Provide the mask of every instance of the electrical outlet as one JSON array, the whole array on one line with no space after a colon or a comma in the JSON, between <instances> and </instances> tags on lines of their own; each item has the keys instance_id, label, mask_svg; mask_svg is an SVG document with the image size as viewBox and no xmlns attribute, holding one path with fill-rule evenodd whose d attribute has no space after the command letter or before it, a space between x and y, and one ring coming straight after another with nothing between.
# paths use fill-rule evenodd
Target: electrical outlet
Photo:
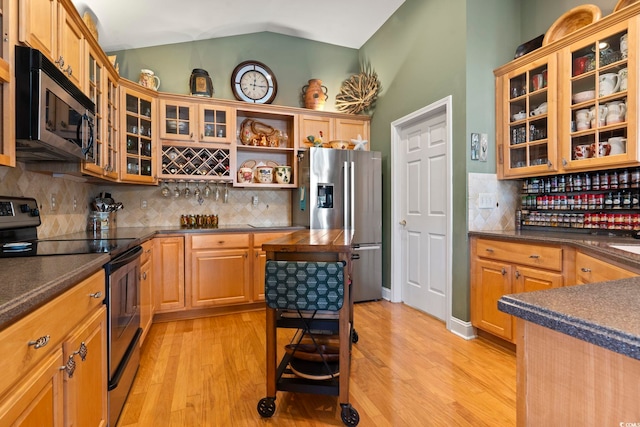
<instances>
[{"instance_id":1,"label":"electrical outlet","mask_svg":"<svg viewBox=\"0 0 640 427\"><path fill-rule=\"evenodd\" d=\"M252 202L253 206L257 206L259 202L258 196L253 196L252 198Z\"/></svg>"},{"instance_id":2,"label":"electrical outlet","mask_svg":"<svg viewBox=\"0 0 640 427\"><path fill-rule=\"evenodd\" d=\"M147 200L142 199L141 202L141 209L147 209L148 206L147 201Z\"/></svg>"},{"instance_id":3,"label":"electrical outlet","mask_svg":"<svg viewBox=\"0 0 640 427\"><path fill-rule=\"evenodd\" d=\"M495 207L496 207L496 198L495 194L491 193L479 193L478 198L478 208L481 209L491 209Z\"/></svg>"},{"instance_id":4,"label":"electrical outlet","mask_svg":"<svg viewBox=\"0 0 640 427\"><path fill-rule=\"evenodd\" d=\"M50 197L50 209L53 213L54 212L56 211L58 206L57 203L57 197L55 193L52 193Z\"/></svg>"}]
</instances>

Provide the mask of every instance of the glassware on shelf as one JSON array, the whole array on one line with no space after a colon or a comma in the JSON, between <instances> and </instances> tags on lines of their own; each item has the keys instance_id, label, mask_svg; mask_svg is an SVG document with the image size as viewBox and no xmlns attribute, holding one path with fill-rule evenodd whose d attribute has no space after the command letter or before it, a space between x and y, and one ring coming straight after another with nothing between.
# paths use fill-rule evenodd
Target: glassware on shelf
<instances>
[{"instance_id":1,"label":"glassware on shelf","mask_svg":"<svg viewBox=\"0 0 640 427\"><path fill-rule=\"evenodd\" d=\"M212 191L210 185L209 187L209 183L206 183L206 184L203 191L204 192L204 196L205 198L209 198L211 194Z\"/></svg>"},{"instance_id":2,"label":"glassware on shelf","mask_svg":"<svg viewBox=\"0 0 640 427\"><path fill-rule=\"evenodd\" d=\"M218 201L220 197L220 192L219 185L216 181L214 197L215 202L216 201Z\"/></svg>"},{"instance_id":3,"label":"glassware on shelf","mask_svg":"<svg viewBox=\"0 0 640 427\"><path fill-rule=\"evenodd\" d=\"M185 184L184 194L185 198L189 198L191 195L191 190L189 188L189 184L187 181Z\"/></svg>"},{"instance_id":4,"label":"glassware on shelf","mask_svg":"<svg viewBox=\"0 0 640 427\"><path fill-rule=\"evenodd\" d=\"M228 189L228 182L225 182L224 184L223 197L223 203L228 203L229 192Z\"/></svg>"},{"instance_id":5,"label":"glassware on shelf","mask_svg":"<svg viewBox=\"0 0 640 427\"><path fill-rule=\"evenodd\" d=\"M177 183L176 182L176 186L174 190L174 198L179 198L181 194L181 192L179 188L179 184Z\"/></svg>"},{"instance_id":6,"label":"glassware on shelf","mask_svg":"<svg viewBox=\"0 0 640 427\"><path fill-rule=\"evenodd\" d=\"M163 189L162 187L161 193L163 197L169 197L171 193L171 190L170 190L167 182L165 181L163 184Z\"/></svg>"}]
</instances>

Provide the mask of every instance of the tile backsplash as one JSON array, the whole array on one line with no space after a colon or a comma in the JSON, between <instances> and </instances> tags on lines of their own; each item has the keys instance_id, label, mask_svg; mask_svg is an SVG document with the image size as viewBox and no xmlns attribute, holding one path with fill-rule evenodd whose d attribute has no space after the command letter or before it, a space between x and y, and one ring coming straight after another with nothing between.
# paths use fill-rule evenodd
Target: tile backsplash
<instances>
[{"instance_id":1,"label":"tile backsplash","mask_svg":"<svg viewBox=\"0 0 640 427\"><path fill-rule=\"evenodd\" d=\"M492 231L513 230L515 227L515 212L519 204L520 181L498 180L496 174L468 173L468 225L469 231ZM480 194L487 194L491 195L495 198L497 206L487 209L479 209L479 198Z\"/></svg>"},{"instance_id":2,"label":"tile backsplash","mask_svg":"<svg viewBox=\"0 0 640 427\"><path fill-rule=\"evenodd\" d=\"M118 212L118 227L158 226L178 226L181 214L218 214L221 225L235 224L270 225L290 225L291 221L290 204L291 192L287 190L253 189L241 189L229 187L228 203L223 203L222 197L217 201L210 195L201 206L193 196L187 199L182 195L178 198L161 196L161 186L153 186L114 184L99 185L86 182L84 178L66 175L59 176L28 171L22 163L18 162L15 168L0 166L0 195L9 196L34 197L39 204L42 224L38 228L39 239L85 230L90 203L101 191L109 192L116 202L122 202L125 208ZM56 208L52 211L51 202L52 194L56 201ZM192 195L197 185L190 183L190 188ZM258 205L253 205L253 196L258 198ZM186 184L180 183L179 188L183 192ZM174 182L170 187L172 191L176 186ZM204 184L199 184L201 192L204 188ZM210 184L211 189L215 189L215 184ZM223 186L218 187L222 194ZM146 207L142 208L145 200Z\"/></svg>"}]
</instances>

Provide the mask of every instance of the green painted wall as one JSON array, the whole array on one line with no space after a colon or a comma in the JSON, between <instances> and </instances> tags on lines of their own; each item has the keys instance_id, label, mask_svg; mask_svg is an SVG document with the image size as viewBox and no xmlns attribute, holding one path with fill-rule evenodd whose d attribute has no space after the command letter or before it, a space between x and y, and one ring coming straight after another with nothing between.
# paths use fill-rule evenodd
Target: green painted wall
<instances>
[{"instance_id":1,"label":"green painted wall","mask_svg":"<svg viewBox=\"0 0 640 427\"><path fill-rule=\"evenodd\" d=\"M301 90L311 78L320 78L328 89L329 98L324 111L335 111L335 98L343 81L360 70L357 50L268 32L252 34L113 52L117 57L117 61L120 65L120 74L129 80L138 81L140 69L147 68L153 70L161 80L160 90L168 93L189 94L189 79L193 68L202 68L208 71L212 79L215 92L213 97L221 99L235 99L231 91L230 81L232 72L237 64L246 60L257 60L267 65L274 73L278 82L278 95L272 104L297 107L302 107Z\"/></svg>"},{"instance_id":2,"label":"green painted wall","mask_svg":"<svg viewBox=\"0 0 640 427\"><path fill-rule=\"evenodd\" d=\"M452 94L453 146L453 316L465 321L469 321L469 262L467 214L468 210L467 177L468 172L495 173L495 106L493 70L512 59L518 45L545 32L560 15L583 2L579 0L407 0L398 10L360 50L349 49L272 33L262 33L116 52L122 76L137 81L140 68L152 68L162 79L161 91L188 94L188 81L192 68L204 68L212 75L216 98L233 99L229 83L232 70L239 62L249 59L259 60L272 68L279 81L279 93L273 104L299 107L303 105L300 96L301 88L312 78L320 78L328 88L330 98L324 110L334 111L335 96L344 80L360 69L360 62L370 62L380 79L382 88L371 123L371 148L383 152L383 284L390 288L390 122ZM487 133L489 137L488 162L470 161L470 136L472 132ZM606 17L613 9L618 0L601 0L592 3L597 4Z\"/></svg>"}]
</instances>

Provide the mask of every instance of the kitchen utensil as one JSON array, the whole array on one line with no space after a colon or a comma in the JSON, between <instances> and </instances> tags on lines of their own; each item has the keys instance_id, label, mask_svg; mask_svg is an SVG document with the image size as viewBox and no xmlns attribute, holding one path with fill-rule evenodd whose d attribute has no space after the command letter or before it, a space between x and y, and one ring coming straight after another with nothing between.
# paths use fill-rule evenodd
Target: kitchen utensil
<instances>
[{"instance_id":1,"label":"kitchen utensil","mask_svg":"<svg viewBox=\"0 0 640 427\"><path fill-rule=\"evenodd\" d=\"M623 137L613 137L608 139L608 142L610 146L610 155L614 155L627 153L626 152L626 145L627 139Z\"/></svg>"},{"instance_id":2,"label":"kitchen utensil","mask_svg":"<svg viewBox=\"0 0 640 427\"><path fill-rule=\"evenodd\" d=\"M599 75L599 96L601 97L606 96L618 91L620 84L620 76L616 73L607 73Z\"/></svg>"},{"instance_id":3,"label":"kitchen utensil","mask_svg":"<svg viewBox=\"0 0 640 427\"><path fill-rule=\"evenodd\" d=\"M608 125L618 123L625 121L626 115L626 104L622 101L613 101L605 104L607 110L606 117L606 124Z\"/></svg>"},{"instance_id":4,"label":"kitchen utensil","mask_svg":"<svg viewBox=\"0 0 640 427\"><path fill-rule=\"evenodd\" d=\"M607 142L600 142L599 144L595 143L592 143L590 149L590 157L602 157L607 156L610 154L611 148L610 144Z\"/></svg>"},{"instance_id":5,"label":"kitchen utensil","mask_svg":"<svg viewBox=\"0 0 640 427\"><path fill-rule=\"evenodd\" d=\"M584 145L576 145L574 148L574 159L576 160L580 160L585 159L591 157L590 153L591 151L591 146L587 144L582 144Z\"/></svg>"},{"instance_id":6,"label":"kitchen utensil","mask_svg":"<svg viewBox=\"0 0 640 427\"><path fill-rule=\"evenodd\" d=\"M572 99L573 103L580 103L592 100L595 98L595 90L589 90L587 91L583 91L572 95Z\"/></svg>"}]
</instances>

